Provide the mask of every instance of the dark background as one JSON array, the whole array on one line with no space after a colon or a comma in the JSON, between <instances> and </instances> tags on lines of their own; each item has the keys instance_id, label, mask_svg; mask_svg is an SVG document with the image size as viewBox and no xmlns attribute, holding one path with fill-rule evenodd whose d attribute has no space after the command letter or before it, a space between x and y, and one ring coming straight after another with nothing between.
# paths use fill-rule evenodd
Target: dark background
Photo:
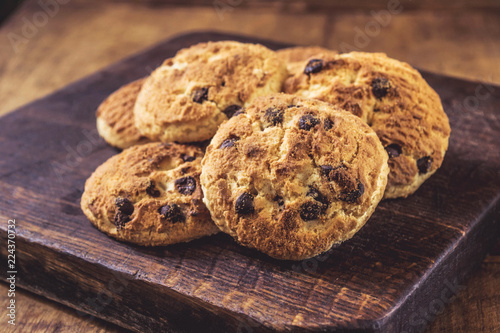
<instances>
[{"instance_id":1,"label":"dark background","mask_svg":"<svg viewBox=\"0 0 500 333\"><path fill-rule=\"evenodd\" d=\"M21 1L19 0L3 0L0 4L0 24L4 21L13 10L19 5Z\"/></svg>"}]
</instances>

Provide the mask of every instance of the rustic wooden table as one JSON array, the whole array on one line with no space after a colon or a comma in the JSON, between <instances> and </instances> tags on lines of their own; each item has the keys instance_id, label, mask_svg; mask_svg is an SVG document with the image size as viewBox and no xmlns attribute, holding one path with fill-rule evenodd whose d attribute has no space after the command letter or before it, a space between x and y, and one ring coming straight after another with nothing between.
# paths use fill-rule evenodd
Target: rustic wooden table
<instances>
[{"instance_id":1,"label":"rustic wooden table","mask_svg":"<svg viewBox=\"0 0 500 333\"><path fill-rule=\"evenodd\" d=\"M128 55L181 32L208 29L245 34L297 44L315 44L342 50L382 51L393 57L406 61L420 68L445 74L479 81L500 84L500 3L488 0L460 2L461 8L452 1L444 1L438 6L425 1L421 5L407 1L360 1L363 7L352 8L340 1L313 1L307 4L303 1L260 1L229 0L207 1L208 5L183 7L173 6L173 1L129 1L66 0L40 1L28 0L0 27L0 115L64 86ZM427 332L500 332L500 242L468 282L465 289L428 327ZM18 290L15 297L18 303L16 332L38 331L107 332L124 332L121 328L98 320L90 321L82 319L76 311L30 293ZM0 284L0 295L6 295L8 290L6 284ZM6 321L6 306L0 308L0 318ZM7 327L6 322L1 322L0 327ZM44 7L39 3L53 3ZM397 7L387 8L392 2Z\"/></svg>"}]
</instances>

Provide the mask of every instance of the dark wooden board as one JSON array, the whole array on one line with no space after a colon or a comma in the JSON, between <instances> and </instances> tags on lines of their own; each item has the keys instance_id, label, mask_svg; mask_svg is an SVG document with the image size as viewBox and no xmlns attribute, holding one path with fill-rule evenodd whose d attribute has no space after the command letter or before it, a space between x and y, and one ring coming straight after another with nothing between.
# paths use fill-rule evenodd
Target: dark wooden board
<instances>
[{"instance_id":1,"label":"dark wooden board","mask_svg":"<svg viewBox=\"0 0 500 333\"><path fill-rule=\"evenodd\" d=\"M424 76L440 95L452 126L450 148L441 169L410 198L382 202L365 227L349 241L319 257L299 262L278 261L235 244L230 237L222 234L184 244L159 248L143 248L114 241L92 227L80 210L79 203L85 180L98 165L118 152L96 137L94 110L104 98L121 85L145 75L180 48L202 41L228 39L262 43L276 49L287 45L278 43L216 33L192 33L172 39L118 63L44 98L34 102L0 119L0 234L3 245L7 235L7 219L17 219L17 285L72 307L89 320L96 316L138 332L178 331L235 332L269 331L338 330L373 332L421 331L459 290L466 276L475 269L499 231L500 191L500 88L423 72ZM3 268L7 262L7 247L2 245L0 252Z\"/></svg>"}]
</instances>

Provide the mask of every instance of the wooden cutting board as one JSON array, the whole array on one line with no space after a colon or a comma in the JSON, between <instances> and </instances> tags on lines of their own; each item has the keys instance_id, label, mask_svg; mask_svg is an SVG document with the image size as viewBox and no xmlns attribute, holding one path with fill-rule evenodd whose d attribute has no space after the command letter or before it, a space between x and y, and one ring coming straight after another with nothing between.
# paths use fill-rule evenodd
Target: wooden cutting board
<instances>
[{"instance_id":1,"label":"wooden cutting board","mask_svg":"<svg viewBox=\"0 0 500 333\"><path fill-rule=\"evenodd\" d=\"M95 110L102 100L121 85L144 76L179 49L198 42L231 39L247 42L259 42L276 50L287 45L245 37L206 32L182 35L129 58L24 107L0 119L0 232L2 244L6 244L8 219L16 219L16 281L19 286L72 307L89 320L96 316L138 332L181 331L213 332L296 331L344 330L366 332L410 332L422 330L458 293L466 276L475 269L499 231L500 199L500 87L471 82L424 72L424 76L441 97L452 126L450 147L441 169L410 198L382 202L364 228L349 241L319 257L299 262L278 261L252 250L239 246L228 236L221 234L184 244L159 248L145 248L121 243L109 238L92 227L80 210L79 203L85 180L99 164L118 152L96 137ZM7 262L7 246L2 245L0 251L3 268Z\"/></svg>"}]
</instances>

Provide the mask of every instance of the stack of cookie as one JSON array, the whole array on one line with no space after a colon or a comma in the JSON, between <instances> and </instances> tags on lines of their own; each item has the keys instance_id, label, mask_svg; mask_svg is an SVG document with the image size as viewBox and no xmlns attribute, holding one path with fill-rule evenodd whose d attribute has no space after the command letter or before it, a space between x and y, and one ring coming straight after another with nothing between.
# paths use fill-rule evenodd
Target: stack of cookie
<instances>
[{"instance_id":1,"label":"stack of cookie","mask_svg":"<svg viewBox=\"0 0 500 333\"><path fill-rule=\"evenodd\" d=\"M438 96L415 69L406 64L379 54L355 52L344 54L318 47L297 47L274 52L260 45L227 41L200 44L182 50L166 61L147 78L126 85L106 99L97 111L97 126L100 134L112 145L125 150L102 164L87 181L81 203L83 211L96 227L117 239L143 245L164 245L187 241L221 231L229 234L239 243L280 259L298 260L315 256L352 237L367 221L382 198L406 197L411 194L440 167L447 148L450 128Z\"/></svg>"}]
</instances>

